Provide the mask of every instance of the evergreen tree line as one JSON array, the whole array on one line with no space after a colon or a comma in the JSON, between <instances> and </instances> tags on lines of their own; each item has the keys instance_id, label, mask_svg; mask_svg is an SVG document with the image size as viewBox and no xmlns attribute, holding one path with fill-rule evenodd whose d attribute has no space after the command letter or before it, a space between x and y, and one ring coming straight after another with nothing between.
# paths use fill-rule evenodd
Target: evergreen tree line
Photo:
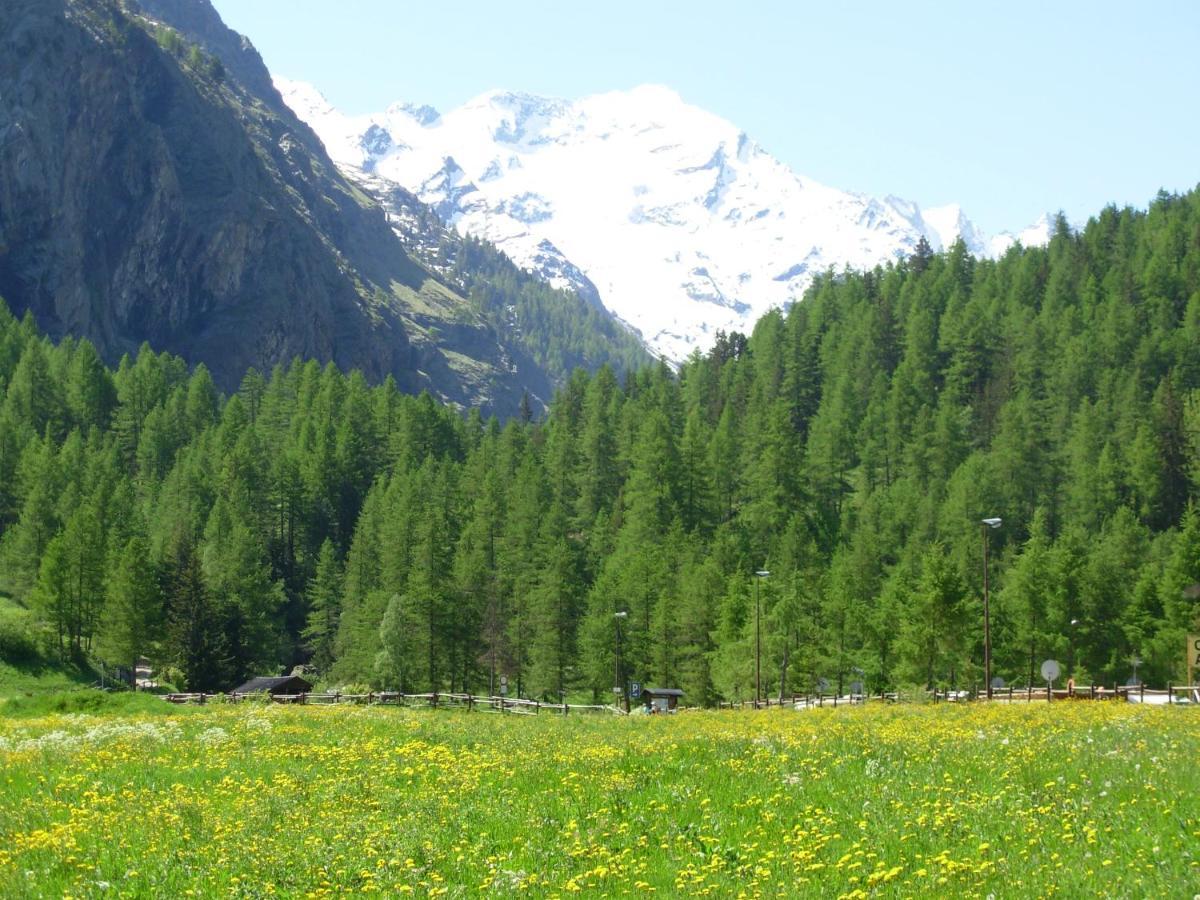
<instances>
[{"instance_id":1,"label":"evergreen tree line","mask_svg":"<svg viewBox=\"0 0 1200 900\"><path fill-rule=\"evenodd\" d=\"M870 690L908 684L968 687L981 680L984 517L1003 517L1003 527L988 532L994 671L1016 685L1035 680L1041 659L1054 656L1080 681L1124 682L1137 653L1143 679L1159 683L1184 676L1184 639L1200 611L1200 336L1200 193L1160 197L1145 211L1108 209L1075 233L1061 219L1047 248L1014 248L998 261L973 259L960 244L864 272L826 273L792 309L764 316L749 337L730 333L680 367L648 366L619 379L609 368L571 376L542 422L485 420L307 361L247 376L235 395L221 397L206 370L145 348L110 372L85 340L50 345L27 319L0 315L0 589L30 610L44 651L124 663L146 654L188 688L227 688L244 677L307 662L327 684L365 683L404 690L496 690L500 676L522 697L611 696L620 626L621 677L682 687L693 704L754 695L756 625L762 634L762 679L772 695L862 680Z\"/></svg>"},{"instance_id":2,"label":"evergreen tree line","mask_svg":"<svg viewBox=\"0 0 1200 900\"><path fill-rule=\"evenodd\" d=\"M651 357L639 340L601 307L593 306L570 291L554 288L538 277L521 269L490 242L469 235L442 242L439 251L442 259L448 261L444 272L451 282L492 324L500 334L512 334L530 356L551 373L568 373L578 366L593 370L605 363L622 373L647 364Z\"/></svg>"}]
</instances>

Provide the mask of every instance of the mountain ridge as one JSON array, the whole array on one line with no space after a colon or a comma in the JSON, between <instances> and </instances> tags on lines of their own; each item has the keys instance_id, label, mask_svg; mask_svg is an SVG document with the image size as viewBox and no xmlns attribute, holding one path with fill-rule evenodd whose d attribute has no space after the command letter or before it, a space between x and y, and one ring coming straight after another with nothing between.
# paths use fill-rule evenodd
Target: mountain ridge
<instances>
[{"instance_id":1,"label":"mountain ridge","mask_svg":"<svg viewBox=\"0 0 1200 900\"><path fill-rule=\"evenodd\" d=\"M610 361L620 370L646 357L609 317L566 295L543 298L541 289L497 271L498 285L472 277L475 293L470 299L405 250L377 201L339 171L310 127L285 104L251 42L227 28L208 0L14 0L0 9L0 293L19 314L29 309L49 335L88 337L111 363L145 343L207 365L222 388L230 391L249 367L264 371L300 356L360 370L373 382L392 376L406 393L427 390L446 402L510 416L527 403L540 410L577 364L591 369ZM521 331L497 304L533 307Z\"/></svg>"},{"instance_id":2,"label":"mountain ridge","mask_svg":"<svg viewBox=\"0 0 1200 900\"><path fill-rule=\"evenodd\" d=\"M275 79L286 102L315 129L339 167L359 169L404 186L431 205L449 224L492 241L521 265L563 288L588 289L562 272L577 271L588 279L610 311L637 328L651 348L676 360L711 342L717 331L747 330L758 314L797 301L816 273L845 265L861 268L909 255L923 236L936 250L961 237L975 255L998 256L1017 240L1043 244L1049 235L1048 219L1020 234L984 237L956 204L926 209L894 195L880 198L834 189L790 170L729 121L687 103L669 86L647 85L570 100L506 90L487 91L446 113L423 107L419 118L412 115L413 104L394 103L380 114L344 116L310 84Z\"/></svg>"}]
</instances>

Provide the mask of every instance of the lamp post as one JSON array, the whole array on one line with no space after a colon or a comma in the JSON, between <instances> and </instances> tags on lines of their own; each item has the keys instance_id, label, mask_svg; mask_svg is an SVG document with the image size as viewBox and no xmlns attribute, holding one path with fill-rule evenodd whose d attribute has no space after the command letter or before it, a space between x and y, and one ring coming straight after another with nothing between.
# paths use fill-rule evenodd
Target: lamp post
<instances>
[{"instance_id":1,"label":"lamp post","mask_svg":"<svg viewBox=\"0 0 1200 900\"><path fill-rule=\"evenodd\" d=\"M1075 653L1076 629L1079 623L1079 618L1071 618L1069 626L1068 678L1073 679L1074 675Z\"/></svg>"},{"instance_id":2,"label":"lamp post","mask_svg":"<svg viewBox=\"0 0 1200 900\"><path fill-rule=\"evenodd\" d=\"M755 671L756 689L754 707L758 708L761 695L761 610L759 586L759 581L769 576L770 572L766 570L756 570L755 575L755 617L756 639L756 662Z\"/></svg>"},{"instance_id":3,"label":"lamp post","mask_svg":"<svg viewBox=\"0 0 1200 900\"><path fill-rule=\"evenodd\" d=\"M620 628L621 620L627 618L628 612L623 610L614 613L615 627L615 682L619 693L623 699L625 712L629 714L629 699L627 690L622 678L621 657L621 635Z\"/></svg>"},{"instance_id":4,"label":"lamp post","mask_svg":"<svg viewBox=\"0 0 1200 900\"><path fill-rule=\"evenodd\" d=\"M993 695L993 690L991 682L991 652L990 629L988 557L989 549L989 529L995 529L1001 527L1002 521L1000 517L982 518L981 525L983 540L983 609L984 631L984 659L986 695L990 701Z\"/></svg>"}]
</instances>

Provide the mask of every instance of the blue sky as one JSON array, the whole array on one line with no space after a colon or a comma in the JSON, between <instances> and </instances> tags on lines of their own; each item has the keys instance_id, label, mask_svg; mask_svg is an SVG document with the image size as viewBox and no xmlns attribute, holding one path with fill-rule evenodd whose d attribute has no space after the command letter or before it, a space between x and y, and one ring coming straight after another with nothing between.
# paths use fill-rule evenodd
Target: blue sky
<instances>
[{"instance_id":1,"label":"blue sky","mask_svg":"<svg viewBox=\"0 0 1200 900\"><path fill-rule=\"evenodd\" d=\"M1190 190L1200 179L1200 2L919 2L631 2L582 3L523 0L443 3L393 0L213 0L228 25L249 36L275 74L314 83L335 105L352 114L380 110L398 99L449 109L491 88L502 88L569 98L646 83L668 84L688 101L727 118L799 173L839 188L905 197L927 206L957 201L985 232L1022 228L1044 211L1061 209L1078 222L1111 202L1144 206L1159 189Z\"/></svg>"}]
</instances>

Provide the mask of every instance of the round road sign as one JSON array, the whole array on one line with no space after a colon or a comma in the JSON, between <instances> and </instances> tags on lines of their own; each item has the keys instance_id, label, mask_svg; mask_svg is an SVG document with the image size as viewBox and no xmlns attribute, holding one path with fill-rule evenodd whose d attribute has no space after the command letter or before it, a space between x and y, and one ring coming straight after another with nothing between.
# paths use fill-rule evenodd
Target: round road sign
<instances>
[{"instance_id":1,"label":"round road sign","mask_svg":"<svg viewBox=\"0 0 1200 900\"><path fill-rule=\"evenodd\" d=\"M1059 663L1053 659L1046 659L1041 666L1041 672L1042 676L1046 681L1051 682L1055 681L1061 675L1061 669Z\"/></svg>"}]
</instances>

